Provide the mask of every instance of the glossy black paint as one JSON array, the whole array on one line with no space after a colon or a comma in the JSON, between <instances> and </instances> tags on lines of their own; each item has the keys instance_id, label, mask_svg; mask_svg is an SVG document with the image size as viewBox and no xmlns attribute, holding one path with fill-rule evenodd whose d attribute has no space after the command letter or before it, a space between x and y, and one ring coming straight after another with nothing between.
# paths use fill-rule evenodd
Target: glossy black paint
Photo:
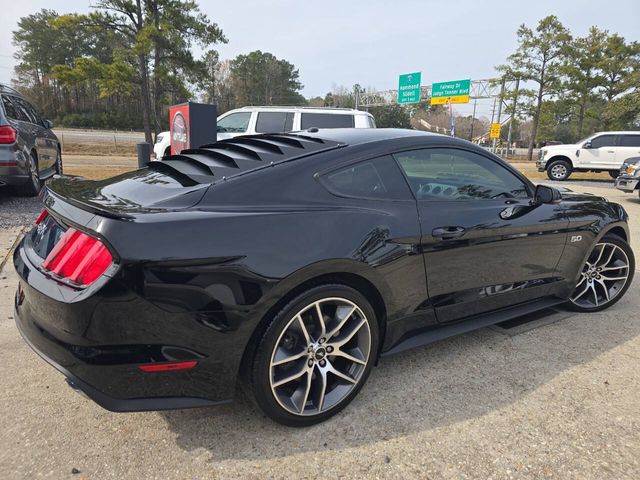
<instances>
[{"instance_id":1,"label":"glossy black paint","mask_svg":"<svg viewBox=\"0 0 640 480\"><path fill-rule=\"evenodd\" d=\"M304 134L331 140L333 147L301 158L204 183L189 183L167 170L144 169L100 182L55 180L43 199L48 210L60 223L98 235L112 252L117 264L93 285L81 291L52 280L39 270L28 233L14 253L14 263L21 279L16 299L16 323L31 345L77 384L90 386L97 403L114 410L129 410L134 399L138 409L180 406L202 405L231 399L244 357L251 354L251 340L260 336L268 319L294 296L315 284L343 282L363 292L375 308L383 335L382 352L392 352L421 338L438 338L428 332L463 331L477 319L476 326L490 324L493 312L500 312L498 322L528 305L556 303L569 297L591 244L611 229L627 239L626 213L621 207L597 197L563 192L560 203L538 204L533 199L534 186L518 172L482 149L464 141L409 130L338 130ZM415 201L408 188L406 200L376 200L340 197L329 192L319 180L322 174L342 166L399 151L432 147L453 147L470 150L503 165L526 184L531 198L470 201ZM157 373L140 372L139 363L196 360L200 363L193 370ZM445 225L465 228L461 236L434 232ZM571 243L569 235L582 235L582 241ZM466 328L448 326L465 321Z\"/></svg>"}]
</instances>

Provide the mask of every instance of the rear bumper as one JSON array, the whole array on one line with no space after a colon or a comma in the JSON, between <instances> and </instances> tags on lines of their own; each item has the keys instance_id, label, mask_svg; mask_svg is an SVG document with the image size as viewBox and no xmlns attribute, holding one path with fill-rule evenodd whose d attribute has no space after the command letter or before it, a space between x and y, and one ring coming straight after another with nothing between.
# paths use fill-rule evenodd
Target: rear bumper
<instances>
[{"instance_id":1,"label":"rear bumper","mask_svg":"<svg viewBox=\"0 0 640 480\"><path fill-rule=\"evenodd\" d=\"M33 334L30 336L24 331L25 325L16 309L14 313L18 330L25 342L44 360L64 375L69 386L83 394L105 409L114 412L127 412L148 411L189 408L211 406L227 403L231 400L214 401L195 397L157 397L122 399L111 396L94 387L58 363L42 351L32 342Z\"/></svg>"},{"instance_id":2,"label":"rear bumper","mask_svg":"<svg viewBox=\"0 0 640 480\"><path fill-rule=\"evenodd\" d=\"M29 169L28 165L25 161L21 151L14 146L0 146L0 186L8 186L21 185L25 183L29 180Z\"/></svg>"},{"instance_id":3,"label":"rear bumper","mask_svg":"<svg viewBox=\"0 0 640 480\"><path fill-rule=\"evenodd\" d=\"M0 167L0 186L17 186L25 184L31 178L27 175L6 175L2 173L2 167Z\"/></svg>"},{"instance_id":4,"label":"rear bumper","mask_svg":"<svg viewBox=\"0 0 640 480\"><path fill-rule=\"evenodd\" d=\"M31 265L21 243L14 253L14 264L21 278L14 304L16 326L28 345L47 362L63 374L74 388L81 391L105 409L118 412L175 409L216 405L231 401L235 392L237 372L242 350L233 348L237 340L206 327L191 314L167 312L156 307L119 284L117 280L111 279L96 292L87 298L75 298L62 290L68 288L49 279ZM142 364L183 361L197 360L198 364L194 369L158 372L143 372L138 367Z\"/></svg>"},{"instance_id":5,"label":"rear bumper","mask_svg":"<svg viewBox=\"0 0 640 480\"><path fill-rule=\"evenodd\" d=\"M640 181L640 178L624 175L626 176L621 176L616 179L615 183L615 187L620 190L630 193L636 190Z\"/></svg>"}]
</instances>

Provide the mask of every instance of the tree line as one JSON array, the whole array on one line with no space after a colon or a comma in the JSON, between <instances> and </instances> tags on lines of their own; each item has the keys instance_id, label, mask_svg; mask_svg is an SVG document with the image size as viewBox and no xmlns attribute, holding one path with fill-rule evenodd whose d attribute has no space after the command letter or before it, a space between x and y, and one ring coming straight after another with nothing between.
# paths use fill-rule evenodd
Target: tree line
<instances>
[{"instance_id":1,"label":"tree line","mask_svg":"<svg viewBox=\"0 0 640 480\"><path fill-rule=\"evenodd\" d=\"M618 34L592 26L585 37L575 37L555 16L551 15L540 20L535 29L522 24L517 31L517 48L498 69L506 80L519 79L526 87L517 91L518 97L514 99L515 91L510 92L505 100L516 105L510 108L519 118L530 118L529 149L529 159L536 142L555 140L571 142L599 130L622 130L640 127L640 43L626 40Z\"/></svg>"},{"instance_id":2,"label":"tree line","mask_svg":"<svg viewBox=\"0 0 640 480\"><path fill-rule=\"evenodd\" d=\"M43 115L64 126L108 128L144 128L146 141L152 142L152 134L166 129L168 121L167 106L199 97L218 104L221 111L249 104L304 104L298 70L290 63L265 52L257 51L220 62L218 53L213 47L227 41L222 29L201 12L195 1L167 0L99 0L93 4L94 10L88 14L69 13L61 14L48 8L21 18L13 35L17 61L14 83L35 103ZM192 48L197 45L205 51L199 59L194 56Z\"/></svg>"},{"instance_id":3,"label":"tree line","mask_svg":"<svg viewBox=\"0 0 640 480\"><path fill-rule=\"evenodd\" d=\"M195 0L98 0L89 14L60 13L47 9L21 18L13 35L17 61L14 83L32 100L45 116L64 126L108 128L143 128L148 141L152 141L152 133L167 130L167 106L193 99L216 103L220 112L247 105L301 105L355 108L357 95L365 90L359 84L350 89L336 86L323 97L304 98L298 69L289 62L259 50L222 61L214 47L228 41L221 28L200 11ZM572 141L598 130L639 128L640 121L640 44L594 26L585 37L576 37L553 15L539 21L535 29L522 24L517 31L517 49L497 69L503 79L520 81L519 91L509 90L504 99L507 109L515 117L514 131L527 139L530 155L536 143L552 140ZM369 108L380 127L424 128L425 123L448 129L448 115L442 107L430 107L427 98L419 104L408 106L393 105ZM458 116L456 120L456 134L465 138L482 134L488 119ZM204 53L196 59L193 46L200 46Z\"/></svg>"}]
</instances>

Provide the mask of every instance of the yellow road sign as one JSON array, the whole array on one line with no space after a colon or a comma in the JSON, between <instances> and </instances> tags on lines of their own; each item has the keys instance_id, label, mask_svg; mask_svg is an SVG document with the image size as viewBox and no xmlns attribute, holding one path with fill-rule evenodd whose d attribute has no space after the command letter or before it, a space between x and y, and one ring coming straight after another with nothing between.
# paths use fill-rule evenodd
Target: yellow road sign
<instances>
[{"instance_id":1,"label":"yellow road sign","mask_svg":"<svg viewBox=\"0 0 640 480\"><path fill-rule=\"evenodd\" d=\"M493 139L498 139L500 138L501 128L501 124L499 123L492 123L490 129L490 138Z\"/></svg>"},{"instance_id":2,"label":"yellow road sign","mask_svg":"<svg viewBox=\"0 0 640 480\"><path fill-rule=\"evenodd\" d=\"M469 95L461 95L463 96L447 97L431 97L431 105L444 105L448 104L449 100L451 100L451 104L460 104L469 103Z\"/></svg>"}]
</instances>

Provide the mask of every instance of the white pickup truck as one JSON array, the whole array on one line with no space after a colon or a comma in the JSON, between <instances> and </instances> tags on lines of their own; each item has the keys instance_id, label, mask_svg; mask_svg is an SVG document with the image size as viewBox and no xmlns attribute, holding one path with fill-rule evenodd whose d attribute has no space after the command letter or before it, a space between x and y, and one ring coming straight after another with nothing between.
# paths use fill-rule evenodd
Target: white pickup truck
<instances>
[{"instance_id":1,"label":"white pickup truck","mask_svg":"<svg viewBox=\"0 0 640 480\"><path fill-rule=\"evenodd\" d=\"M538 171L546 171L548 176L552 180L566 180L572 172L609 172L612 178L618 177L621 166L626 159L640 155L640 131L613 131L611 132L598 132L585 139L573 144L566 144L543 147L540 151L537 163Z\"/></svg>"}]
</instances>

